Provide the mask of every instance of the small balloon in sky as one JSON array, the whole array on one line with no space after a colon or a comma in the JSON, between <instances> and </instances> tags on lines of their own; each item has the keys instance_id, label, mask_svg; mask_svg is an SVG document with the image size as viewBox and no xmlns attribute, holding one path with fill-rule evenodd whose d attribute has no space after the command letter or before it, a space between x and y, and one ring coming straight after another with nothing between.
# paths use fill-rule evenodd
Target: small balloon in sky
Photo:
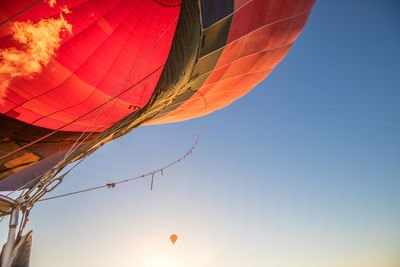
<instances>
[{"instance_id":1,"label":"small balloon in sky","mask_svg":"<svg viewBox=\"0 0 400 267\"><path fill-rule=\"evenodd\" d=\"M175 243L177 240L177 235L176 234L172 234L170 237L170 239L173 245L174 243L175 245Z\"/></svg>"}]
</instances>

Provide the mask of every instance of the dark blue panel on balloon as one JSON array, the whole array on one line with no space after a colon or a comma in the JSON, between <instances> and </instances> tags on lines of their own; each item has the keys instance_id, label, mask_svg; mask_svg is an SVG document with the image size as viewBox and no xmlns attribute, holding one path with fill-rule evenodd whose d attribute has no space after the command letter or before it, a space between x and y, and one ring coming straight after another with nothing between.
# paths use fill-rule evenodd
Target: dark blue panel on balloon
<instances>
[{"instance_id":1,"label":"dark blue panel on balloon","mask_svg":"<svg viewBox=\"0 0 400 267\"><path fill-rule=\"evenodd\" d=\"M220 20L228 16L233 13L234 9L234 0L201 0L201 4L202 18L203 28L206 28L210 26Z\"/></svg>"}]
</instances>

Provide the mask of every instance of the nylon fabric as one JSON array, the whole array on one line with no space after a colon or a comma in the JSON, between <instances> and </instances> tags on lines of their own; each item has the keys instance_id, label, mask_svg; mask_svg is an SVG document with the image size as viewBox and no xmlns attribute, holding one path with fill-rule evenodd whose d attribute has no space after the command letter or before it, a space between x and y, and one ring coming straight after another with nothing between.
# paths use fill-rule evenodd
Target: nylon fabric
<instances>
[{"instance_id":1,"label":"nylon fabric","mask_svg":"<svg viewBox=\"0 0 400 267\"><path fill-rule=\"evenodd\" d=\"M280 1L276 0L272 1L254 0L249 2L235 1L235 11L226 44L222 47L203 56L203 58L215 53L220 53L218 61L211 73L207 72L192 78L205 80L197 88L193 88L192 92L180 101L175 101L173 109L168 109L168 113L164 112L147 124L157 124L181 121L205 115L224 107L246 94L255 86L264 79L285 56L293 43L304 27L315 0L298 1L294 2L289 0ZM202 104L205 98L209 107L206 111ZM210 30L211 27L204 31Z\"/></svg>"},{"instance_id":2,"label":"nylon fabric","mask_svg":"<svg viewBox=\"0 0 400 267\"><path fill-rule=\"evenodd\" d=\"M63 15L72 26L72 34L65 34L55 57L34 79L26 78L15 79L8 88L8 92L4 98L4 103L0 105L0 112L8 116L33 125L51 129L56 129L87 113L107 101L123 80L128 79L118 91L122 92L145 77L145 76L164 65L167 59L174 34L180 7L175 0L172 6L150 0L121 0L111 1L93 0L91 1L58 1L54 8L49 7L45 1L17 17L13 22L31 20L33 24L49 16L58 17L59 7L67 6L71 12ZM108 110L112 110L117 104L121 108L107 120L112 124L134 111L143 107L150 99L162 71L161 69L147 79L145 85L140 87L134 96L129 97L127 93L122 94L109 105ZM0 9L4 16L9 16L27 5L31 1L19 1L12 5L2 2ZM95 115L90 114L64 128L63 131L83 131ZM13 42L9 27L2 26L0 48L7 49ZM163 36L148 55L145 54L161 35ZM107 116L107 111L100 115L99 120ZM146 57L137 67L136 64L142 57ZM134 75L128 75L134 67ZM96 129L95 125L87 130ZM163 33L168 26L168 31Z\"/></svg>"}]
</instances>

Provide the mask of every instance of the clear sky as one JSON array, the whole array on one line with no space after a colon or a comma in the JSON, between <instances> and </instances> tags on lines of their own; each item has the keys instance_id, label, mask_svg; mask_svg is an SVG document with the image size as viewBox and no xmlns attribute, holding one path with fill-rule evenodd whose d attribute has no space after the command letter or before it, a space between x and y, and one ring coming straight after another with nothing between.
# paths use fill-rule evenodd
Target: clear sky
<instances>
[{"instance_id":1,"label":"clear sky","mask_svg":"<svg viewBox=\"0 0 400 267\"><path fill-rule=\"evenodd\" d=\"M150 180L136 181L116 188L40 203L35 206L27 229L34 228L32 267L110 267L181 267L267 267L396 267L400 266L400 55L400 1L327 1L319 0L315 5L307 25L288 55L266 79L247 95L230 106L204 118L167 125L143 127L103 147L75 170L54 194L59 194L138 175L175 160L189 148L200 130L204 131L198 147L187 161L168 170L164 176L156 176L154 189L150 192ZM1 239L5 239L7 222L3 221L0 229ZM168 237L174 232L179 240L172 247Z\"/></svg>"}]
</instances>

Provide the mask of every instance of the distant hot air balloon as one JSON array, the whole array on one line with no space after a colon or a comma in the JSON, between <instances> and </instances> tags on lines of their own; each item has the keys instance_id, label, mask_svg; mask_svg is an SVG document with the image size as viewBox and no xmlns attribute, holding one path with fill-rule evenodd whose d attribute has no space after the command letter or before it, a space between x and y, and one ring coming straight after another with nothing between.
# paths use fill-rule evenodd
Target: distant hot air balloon
<instances>
[{"instance_id":1,"label":"distant hot air balloon","mask_svg":"<svg viewBox=\"0 0 400 267\"><path fill-rule=\"evenodd\" d=\"M175 243L177 240L177 235L176 234L172 234L170 237L170 239L173 245L174 243L175 245Z\"/></svg>"},{"instance_id":2,"label":"distant hot air balloon","mask_svg":"<svg viewBox=\"0 0 400 267\"><path fill-rule=\"evenodd\" d=\"M202 116L224 107L246 94L257 84L264 79L285 56L305 25L315 0L111 0L21 0L17 1L0 1L0 191L11 191L30 188L16 205L30 207L62 180L56 176L69 164L84 158L104 144L129 132L138 126L174 122ZM9 210L4 210L0 215L11 214ZM41 192L32 197L35 188Z\"/></svg>"}]
</instances>

